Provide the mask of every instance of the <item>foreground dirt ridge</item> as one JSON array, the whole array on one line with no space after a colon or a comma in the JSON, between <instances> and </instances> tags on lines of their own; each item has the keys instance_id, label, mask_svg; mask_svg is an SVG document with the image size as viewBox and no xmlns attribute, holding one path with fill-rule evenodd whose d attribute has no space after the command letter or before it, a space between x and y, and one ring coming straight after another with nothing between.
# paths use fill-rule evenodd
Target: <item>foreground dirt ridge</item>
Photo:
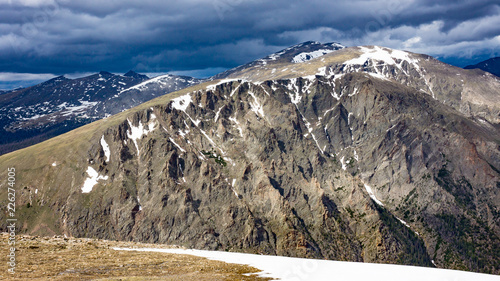
<instances>
[{"instance_id":1,"label":"foreground dirt ridge","mask_svg":"<svg viewBox=\"0 0 500 281\"><path fill-rule=\"evenodd\" d=\"M16 274L10 274L7 270L7 255L2 254L0 260L2 267L0 274L0 280L155 280L271 280L267 278L261 278L251 274L261 271L248 266L226 263L193 256L150 252L120 251L112 250L116 247L133 248L178 248L178 247L159 244L150 244L131 242L125 242L83 238L77 238L60 236L46 237L21 235L16 238L17 242L16 261ZM4 252L8 251L8 234L2 232L1 247Z\"/></svg>"}]
</instances>

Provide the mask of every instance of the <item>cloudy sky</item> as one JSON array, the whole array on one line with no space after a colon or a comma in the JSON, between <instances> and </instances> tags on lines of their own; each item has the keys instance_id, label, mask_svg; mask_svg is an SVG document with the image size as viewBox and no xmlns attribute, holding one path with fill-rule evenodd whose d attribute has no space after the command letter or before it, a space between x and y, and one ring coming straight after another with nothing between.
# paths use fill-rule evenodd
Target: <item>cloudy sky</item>
<instances>
[{"instance_id":1,"label":"cloudy sky","mask_svg":"<svg viewBox=\"0 0 500 281\"><path fill-rule=\"evenodd\" d=\"M0 0L0 88L14 87L18 83L32 83L37 80L44 80L52 75L68 74L75 76L102 70L118 73L123 73L131 69L144 73L159 73L170 72L198 76L207 76L267 55L291 45L305 41L338 42L347 46L360 45L378 45L429 54L449 63L462 66L500 55L500 2L496 0L344 0L337 1L315 0L302 1L294 0L183 0L179 1L165 0L110 0L106 1L88 0Z\"/></svg>"}]
</instances>

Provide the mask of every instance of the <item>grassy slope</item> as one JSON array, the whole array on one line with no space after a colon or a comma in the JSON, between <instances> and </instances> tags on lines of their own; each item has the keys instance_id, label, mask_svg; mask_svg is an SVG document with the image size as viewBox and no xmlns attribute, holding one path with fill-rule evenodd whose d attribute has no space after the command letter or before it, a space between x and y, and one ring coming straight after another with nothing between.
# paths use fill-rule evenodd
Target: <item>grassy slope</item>
<instances>
[{"instance_id":1,"label":"grassy slope","mask_svg":"<svg viewBox=\"0 0 500 281\"><path fill-rule=\"evenodd\" d=\"M231 264L188 255L127 251L117 251L111 248L116 247L136 248L151 247L163 247L159 245L155 245L127 242L116 242L103 240L64 238L60 237L46 238L23 236L18 238L18 245L16 274L12 275L5 270L0 271L0 279L6 280L160 280L164 281L177 280L204 280L208 281L217 280L269 280L269 278L262 278L252 275L260 270L245 265ZM0 245L7 250L7 234L3 233ZM0 260L5 265L7 261L6 255L1 255Z\"/></svg>"}]
</instances>

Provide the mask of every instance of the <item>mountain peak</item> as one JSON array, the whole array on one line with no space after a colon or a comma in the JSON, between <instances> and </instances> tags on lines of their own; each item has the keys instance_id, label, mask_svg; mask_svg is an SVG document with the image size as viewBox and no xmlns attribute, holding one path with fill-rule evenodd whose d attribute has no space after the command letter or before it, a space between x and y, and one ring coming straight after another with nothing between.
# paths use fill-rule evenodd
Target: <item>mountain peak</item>
<instances>
[{"instance_id":1,"label":"mountain peak","mask_svg":"<svg viewBox=\"0 0 500 281\"><path fill-rule=\"evenodd\" d=\"M221 73L211 78L212 79L219 79L229 77L235 74L243 72L245 69L256 68L273 68L271 67L278 64L297 63L302 63L327 54L336 51L346 48L346 47L338 43L333 42L324 44L314 41L307 41L292 46L249 63L229 70Z\"/></svg>"},{"instance_id":2,"label":"mountain peak","mask_svg":"<svg viewBox=\"0 0 500 281\"><path fill-rule=\"evenodd\" d=\"M101 71L100 70L99 75L110 76L115 75L107 71Z\"/></svg>"},{"instance_id":3,"label":"mountain peak","mask_svg":"<svg viewBox=\"0 0 500 281\"><path fill-rule=\"evenodd\" d=\"M56 77L55 77L47 81L47 82L50 81L55 82L68 80L70 80L63 75L61 75Z\"/></svg>"},{"instance_id":4,"label":"mountain peak","mask_svg":"<svg viewBox=\"0 0 500 281\"><path fill-rule=\"evenodd\" d=\"M123 75L123 76L127 77L131 77L141 79L145 79L143 80L149 79L149 77L145 75L141 74L138 73L132 70L129 70L128 72Z\"/></svg>"},{"instance_id":5,"label":"mountain peak","mask_svg":"<svg viewBox=\"0 0 500 281\"><path fill-rule=\"evenodd\" d=\"M46 81L41 83L41 84L33 86L34 87L40 86L55 85L55 84L69 80L71 80L67 78L63 75L61 75L56 77L55 77Z\"/></svg>"}]
</instances>

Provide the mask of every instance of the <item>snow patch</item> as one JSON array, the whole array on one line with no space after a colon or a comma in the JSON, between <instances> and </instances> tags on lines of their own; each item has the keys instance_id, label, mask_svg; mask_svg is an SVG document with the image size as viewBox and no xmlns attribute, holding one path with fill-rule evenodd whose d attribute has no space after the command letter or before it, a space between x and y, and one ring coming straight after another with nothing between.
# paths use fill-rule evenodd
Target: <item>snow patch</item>
<instances>
[{"instance_id":1,"label":"snow patch","mask_svg":"<svg viewBox=\"0 0 500 281\"><path fill-rule=\"evenodd\" d=\"M144 135L146 135L152 131L154 130L154 123L151 122L145 126L144 127L141 121L139 121L139 125L137 127L132 124L129 119L127 119L130 129L130 134L128 130L127 133L127 137L133 141L136 147L138 153L140 151L139 148L137 141L139 139ZM152 121L155 118L151 118ZM153 114L152 117L154 116Z\"/></svg>"},{"instance_id":2,"label":"snow patch","mask_svg":"<svg viewBox=\"0 0 500 281\"><path fill-rule=\"evenodd\" d=\"M404 61L405 61L413 65L416 69L420 69L418 65L418 60L411 58L409 53L403 51L397 50L393 50L376 46L372 48L360 47L362 54L358 57L344 62L345 65L364 65L368 61L373 61L382 62L388 65L395 65L399 68L401 68ZM395 62L399 60L399 63Z\"/></svg>"},{"instance_id":3,"label":"snow patch","mask_svg":"<svg viewBox=\"0 0 500 281\"><path fill-rule=\"evenodd\" d=\"M292 92L294 93L290 93L289 95L292 103L296 105L300 102L302 98L298 92Z\"/></svg>"},{"instance_id":4,"label":"snow patch","mask_svg":"<svg viewBox=\"0 0 500 281\"><path fill-rule=\"evenodd\" d=\"M89 166L87 169L86 173L88 174L88 178L85 181L81 189L82 191L82 193L88 193L92 191L93 187L97 184L98 180L107 180L108 178L108 176L103 176L99 175L97 171L91 167Z\"/></svg>"},{"instance_id":5,"label":"snow patch","mask_svg":"<svg viewBox=\"0 0 500 281\"><path fill-rule=\"evenodd\" d=\"M398 217L395 218L399 220L397 221L399 221L404 225L409 228L411 227L403 220Z\"/></svg>"},{"instance_id":6,"label":"snow patch","mask_svg":"<svg viewBox=\"0 0 500 281\"><path fill-rule=\"evenodd\" d=\"M316 75L322 76L326 76L326 68L325 66L323 67L318 68Z\"/></svg>"},{"instance_id":7,"label":"snow patch","mask_svg":"<svg viewBox=\"0 0 500 281\"><path fill-rule=\"evenodd\" d=\"M140 199L138 196L137 199L139 206L139 211L142 211L142 205L140 203Z\"/></svg>"},{"instance_id":8,"label":"snow patch","mask_svg":"<svg viewBox=\"0 0 500 281\"><path fill-rule=\"evenodd\" d=\"M238 89L239 89L240 85L239 85L231 92L230 97L231 97L235 94Z\"/></svg>"},{"instance_id":9,"label":"snow patch","mask_svg":"<svg viewBox=\"0 0 500 281\"><path fill-rule=\"evenodd\" d=\"M111 152L110 154L110 149L108 144L104 138L104 135L103 135L100 141L100 143L104 151L106 159L106 162L109 162L110 156Z\"/></svg>"},{"instance_id":10,"label":"snow patch","mask_svg":"<svg viewBox=\"0 0 500 281\"><path fill-rule=\"evenodd\" d=\"M215 117L214 122L218 122L217 121L219 117L219 115L222 109L225 105L221 106L217 111Z\"/></svg>"},{"instance_id":11,"label":"snow patch","mask_svg":"<svg viewBox=\"0 0 500 281\"><path fill-rule=\"evenodd\" d=\"M179 148L179 150L183 151L181 152L186 152L186 150L185 150L179 145L170 137L169 136L169 140L178 148Z\"/></svg>"},{"instance_id":12,"label":"snow patch","mask_svg":"<svg viewBox=\"0 0 500 281\"><path fill-rule=\"evenodd\" d=\"M265 116L262 105L261 105L253 92L249 92L249 93L252 97L254 101L255 102L250 102L251 110L257 114L264 118Z\"/></svg>"},{"instance_id":13,"label":"snow patch","mask_svg":"<svg viewBox=\"0 0 500 281\"><path fill-rule=\"evenodd\" d=\"M172 99L172 107L178 110L185 112L187 108L192 101L192 99L190 94L188 94Z\"/></svg>"},{"instance_id":14,"label":"snow patch","mask_svg":"<svg viewBox=\"0 0 500 281\"><path fill-rule=\"evenodd\" d=\"M294 57L292 60L293 63L300 63L311 60L318 57L325 55L334 51L334 50L325 49L321 49L319 50L318 50L310 52L303 52L295 56Z\"/></svg>"},{"instance_id":15,"label":"snow patch","mask_svg":"<svg viewBox=\"0 0 500 281\"><path fill-rule=\"evenodd\" d=\"M229 120L235 123L236 124L236 128L237 128L239 132L241 137L243 138L242 128L241 127L239 122L238 122L236 118L230 117L229 116Z\"/></svg>"},{"instance_id":16,"label":"snow patch","mask_svg":"<svg viewBox=\"0 0 500 281\"><path fill-rule=\"evenodd\" d=\"M382 202L377 199L371 188L371 187L366 184L364 184L364 186L367 192L374 202L381 206L384 206Z\"/></svg>"}]
</instances>

